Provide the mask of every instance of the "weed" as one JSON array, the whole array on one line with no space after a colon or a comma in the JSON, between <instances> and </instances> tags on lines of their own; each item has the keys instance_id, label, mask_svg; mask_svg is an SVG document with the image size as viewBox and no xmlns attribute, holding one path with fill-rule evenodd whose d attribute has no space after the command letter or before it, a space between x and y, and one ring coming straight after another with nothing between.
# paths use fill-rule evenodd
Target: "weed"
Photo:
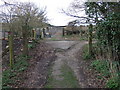
<instances>
[{"instance_id":1,"label":"weed","mask_svg":"<svg viewBox=\"0 0 120 90\"><path fill-rule=\"evenodd\" d=\"M83 55L83 59L86 60L91 59L91 55L87 52L86 51Z\"/></svg>"},{"instance_id":2,"label":"weed","mask_svg":"<svg viewBox=\"0 0 120 90\"><path fill-rule=\"evenodd\" d=\"M91 56L88 52L88 44L87 44L83 46L82 56L84 60L87 60L92 58L92 54Z\"/></svg>"},{"instance_id":3,"label":"weed","mask_svg":"<svg viewBox=\"0 0 120 90\"><path fill-rule=\"evenodd\" d=\"M12 69L8 69L4 71L3 70L2 77L2 86L3 88L7 88L8 86L9 85L14 84L16 82L16 78L15 78L18 74L19 73L25 70L28 66L28 62L27 61L28 57L22 55L18 57L15 64L14 64ZM18 76L17 79L19 79Z\"/></svg>"},{"instance_id":4,"label":"weed","mask_svg":"<svg viewBox=\"0 0 120 90\"><path fill-rule=\"evenodd\" d=\"M29 43L28 46L29 49L34 48L35 48L36 44L40 41L38 40L31 40L33 41Z\"/></svg>"},{"instance_id":5,"label":"weed","mask_svg":"<svg viewBox=\"0 0 120 90\"><path fill-rule=\"evenodd\" d=\"M29 49L34 47L33 44L28 44L28 47Z\"/></svg>"},{"instance_id":6,"label":"weed","mask_svg":"<svg viewBox=\"0 0 120 90\"><path fill-rule=\"evenodd\" d=\"M5 86L9 84L15 83L14 82L14 81L9 78L11 78L15 76L16 74L14 71L13 73L11 69L9 69L3 72L2 85Z\"/></svg>"},{"instance_id":7,"label":"weed","mask_svg":"<svg viewBox=\"0 0 120 90\"><path fill-rule=\"evenodd\" d=\"M103 76L109 77L110 75L109 68L109 64L107 60L95 60L94 62L93 60L91 66L95 68L93 69L96 69L100 74L101 72Z\"/></svg>"},{"instance_id":8,"label":"weed","mask_svg":"<svg viewBox=\"0 0 120 90\"><path fill-rule=\"evenodd\" d=\"M120 83L120 82L118 78L116 77L109 79L106 85L107 88L118 88L118 86L120 90L120 85L119 87Z\"/></svg>"},{"instance_id":9,"label":"weed","mask_svg":"<svg viewBox=\"0 0 120 90\"><path fill-rule=\"evenodd\" d=\"M97 77L100 79L103 77L107 77L108 79L108 81L106 83L106 87L109 88L118 88L116 89L120 88L119 84L120 86L120 82L118 78L119 76L119 74L120 72L118 72L114 73L114 77L110 78L111 75L110 70L109 61L107 60L94 60L93 62L92 60L91 66L102 75ZM118 62L113 62L114 66L113 64L114 68L112 69L117 69L115 68L117 63Z\"/></svg>"}]
</instances>

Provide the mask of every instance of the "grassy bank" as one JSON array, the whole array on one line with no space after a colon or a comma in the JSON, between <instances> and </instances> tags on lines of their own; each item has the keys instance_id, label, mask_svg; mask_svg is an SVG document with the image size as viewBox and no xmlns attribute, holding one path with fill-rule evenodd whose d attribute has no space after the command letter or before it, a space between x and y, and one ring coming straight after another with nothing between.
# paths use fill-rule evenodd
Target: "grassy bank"
<instances>
[{"instance_id":1,"label":"grassy bank","mask_svg":"<svg viewBox=\"0 0 120 90\"><path fill-rule=\"evenodd\" d=\"M86 44L83 48L82 56L85 61L86 59L86 64L87 62L87 60L91 60L91 64L90 67L87 68L90 68L97 72L99 76L97 76L97 79L103 79L103 77L105 81L106 79L105 83L106 81L105 86L105 88L114 88L119 89L120 87L120 83L119 79L120 73L118 70L117 72L117 66L119 66L119 62L117 61L112 61L112 67L113 65L112 71L115 71L115 73L111 73L111 68L110 70L111 66L111 62L106 58L107 59L97 59L97 60L94 58L96 54L97 53L93 52L93 56L90 56L88 53L88 44ZM94 42L93 47L93 51L98 50L97 47L96 49L96 45ZM100 51L96 51L98 52Z\"/></svg>"}]
</instances>

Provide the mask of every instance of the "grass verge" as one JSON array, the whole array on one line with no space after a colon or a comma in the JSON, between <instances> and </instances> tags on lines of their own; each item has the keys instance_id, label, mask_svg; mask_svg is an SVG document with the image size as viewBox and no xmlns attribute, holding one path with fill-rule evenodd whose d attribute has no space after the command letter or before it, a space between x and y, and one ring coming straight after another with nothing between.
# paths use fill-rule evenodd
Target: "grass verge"
<instances>
[{"instance_id":1,"label":"grass verge","mask_svg":"<svg viewBox=\"0 0 120 90\"><path fill-rule=\"evenodd\" d=\"M62 75L64 79L62 83L64 85L65 85L66 88L79 88L78 80L76 78L74 74L74 73L71 68L64 64L61 69Z\"/></svg>"},{"instance_id":2,"label":"grass verge","mask_svg":"<svg viewBox=\"0 0 120 90\"><path fill-rule=\"evenodd\" d=\"M120 88L120 83L119 78L120 74L119 76L120 72L118 72L114 73L114 76L115 77L111 77L111 76L113 73L110 72L110 64L108 60L94 60L93 62L92 60L91 67L97 71L97 72L101 74L99 74L100 76L98 77L102 77L98 79L105 78L107 79L106 84L106 88L116 88L114 89L119 90ZM112 69L116 70L117 67L115 66L119 63L118 62L114 62L113 64L114 68Z\"/></svg>"},{"instance_id":3,"label":"grass verge","mask_svg":"<svg viewBox=\"0 0 120 90\"><path fill-rule=\"evenodd\" d=\"M120 89L120 83L119 79L120 73L119 71L117 71L117 67L119 66L119 62L115 61L112 62L113 66L112 70L116 71L113 76L113 73L109 72L111 71L110 68L110 64L108 60L93 60L91 63L92 70L93 68L99 75L96 77L99 79L103 79L108 80L104 82L106 82L105 87L107 88L111 88ZM92 55L94 56L90 56L88 53L88 45L87 43L84 47L83 45L83 49L82 56L84 60L89 60L96 59L94 57L96 56ZM93 50L95 55L97 51L98 55L99 53L98 54L99 51L96 45L98 44L94 43L93 44Z\"/></svg>"},{"instance_id":4,"label":"grass verge","mask_svg":"<svg viewBox=\"0 0 120 90\"><path fill-rule=\"evenodd\" d=\"M53 78L52 71L52 67L49 72L49 76L47 84L46 83L45 88L58 88L56 87L64 88L79 88L79 85L77 80L75 76L73 70L72 72L71 68L66 65L63 65L61 68L61 74L58 76L63 79L61 80L56 80L54 76Z\"/></svg>"},{"instance_id":5,"label":"grass verge","mask_svg":"<svg viewBox=\"0 0 120 90\"><path fill-rule=\"evenodd\" d=\"M92 57L93 56L89 55L88 50L88 44L87 44L83 46L82 56L84 60L88 60L92 58Z\"/></svg>"}]
</instances>

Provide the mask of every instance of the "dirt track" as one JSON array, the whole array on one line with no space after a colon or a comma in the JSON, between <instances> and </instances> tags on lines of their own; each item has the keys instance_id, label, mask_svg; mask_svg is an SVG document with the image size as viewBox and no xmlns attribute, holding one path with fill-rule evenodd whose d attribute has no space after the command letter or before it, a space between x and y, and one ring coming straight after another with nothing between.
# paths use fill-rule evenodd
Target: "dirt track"
<instances>
[{"instance_id":1,"label":"dirt track","mask_svg":"<svg viewBox=\"0 0 120 90\"><path fill-rule=\"evenodd\" d=\"M23 83L16 86L28 88L43 88L49 82L47 82L49 77L48 76L48 72L51 66L52 66L52 73L51 73L53 77L56 81L53 84L53 88L76 88L74 87L68 87L71 85L67 85L64 81L64 79L62 69L64 68L61 68L65 65L70 68L75 76L76 79L73 80L78 80L75 82L77 82L80 88L92 88L101 87L99 83L97 82L96 84L96 82L93 75L95 74L89 74L92 72L90 72L86 73L88 66L82 58L81 52L82 54L82 47L88 42L84 41L44 41L44 42L37 45L36 49L32 50L32 51L30 54L32 57L29 62L30 62L30 65L27 71L22 75L24 82L21 82ZM58 82L61 81L59 82L63 82L65 83L60 85ZM92 75L93 77L92 79L90 75ZM65 72L67 72L66 70Z\"/></svg>"},{"instance_id":2,"label":"dirt track","mask_svg":"<svg viewBox=\"0 0 120 90\"><path fill-rule=\"evenodd\" d=\"M65 78L61 77L62 74L61 69L64 64L66 64L71 68L75 75L79 83L79 86L82 88L89 88L90 86L88 84L85 76L82 69L80 67L80 62L79 64L80 59L81 59L83 58L79 58L79 61L76 57L76 52L77 54L79 50L80 52L81 47L87 43L88 42L83 41L79 42L81 41L47 41L49 42L45 42L47 43L51 45L52 45L52 47L56 49L56 54L57 58L54 63L52 70L52 75L55 80L60 80L60 81L64 79ZM56 88L65 88L67 87L63 86L56 84L58 85L53 86ZM67 88L69 88L68 86Z\"/></svg>"}]
</instances>

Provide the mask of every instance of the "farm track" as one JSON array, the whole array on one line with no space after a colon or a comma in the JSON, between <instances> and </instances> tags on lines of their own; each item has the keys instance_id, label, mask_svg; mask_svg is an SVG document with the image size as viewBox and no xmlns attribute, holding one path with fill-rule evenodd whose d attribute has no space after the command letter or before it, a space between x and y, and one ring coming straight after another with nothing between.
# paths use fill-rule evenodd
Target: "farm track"
<instances>
[{"instance_id":1,"label":"farm track","mask_svg":"<svg viewBox=\"0 0 120 90\"><path fill-rule=\"evenodd\" d=\"M49 41L46 43L50 43L48 44L52 45L52 47L56 49L56 55L57 57L52 68L52 74L53 78L59 82L61 82L65 80L63 79L65 78L61 77L62 73L61 70L63 65L66 65L71 68L78 81L79 86L82 88L88 88L92 86L88 85L87 80L85 77L84 73L82 69L81 67L80 69L80 65L79 61L81 60L78 60L83 58L81 58L77 59L76 56L76 52L77 54L80 49L81 51L82 46L86 44L86 42L84 41L81 42L77 41ZM61 85L63 86L56 84L58 82L54 82L54 86L52 87L59 88L70 88L70 86L67 87L67 83L66 85Z\"/></svg>"},{"instance_id":2,"label":"farm track","mask_svg":"<svg viewBox=\"0 0 120 90\"><path fill-rule=\"evenodd\" d=\"M38 44L37 44L36 48L32 49L29 54L32 58L29 61L29 65L30 65L27 70L22 73L22 75L20 74L22 78L20 82L13 85L13 87L32 88L43 88L48 82L48 72L50 67L52 66L52 74L53 78L59 81L65 81L63 80L65 79L60 76L64 74L61 71L63 65L67 65L71 69L75 76L78 82L80 88L91 88L102 87L95 79L93 73L89 72L89 70L86 74L87 69L85 68L90 65L86 64L82 58L82 54L81 56L82 51L82 47L88 42L84 41L51 41L45 40L47 41L43 41ZM54 82L54 88L70 88L68 87L70 86L66 87L68 85L62 86L64 85L55 84L58 82ZM17 49L17 45L19 45L22 43L17 43L16 47ZM90 75L92 75L92 79L91 77ZM5 60L4 61L5 63Z\"/></svg>"}]
</instances>

